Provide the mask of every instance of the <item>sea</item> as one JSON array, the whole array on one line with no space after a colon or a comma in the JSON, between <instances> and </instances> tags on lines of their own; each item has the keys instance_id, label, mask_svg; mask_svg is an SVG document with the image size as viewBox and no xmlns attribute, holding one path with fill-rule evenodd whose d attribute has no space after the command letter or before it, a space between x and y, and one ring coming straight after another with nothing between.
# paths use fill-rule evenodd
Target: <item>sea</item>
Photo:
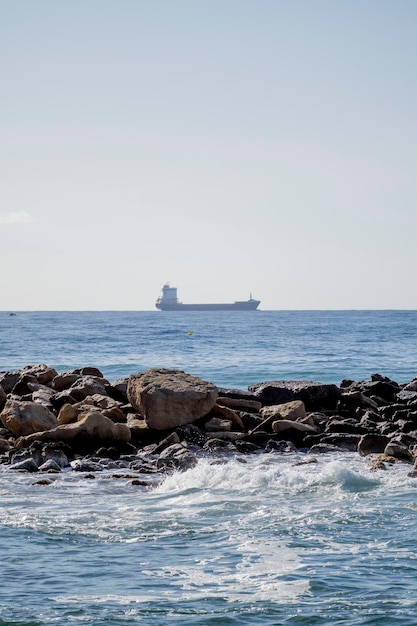
<instances>
[{"instance_id":1,"label":"sea","mask_svg":"<svg viewBox=\"0 0 417 626\"><path fill-rule=\"evenodd\" d=\"M370 472L368 459L351 452L319 454L315 463L302 463L312 457L303 451L288 453L235 454L201 457L194 469L171 474L154 487L137 486L130 478L110 479L106 470L91 479L81 472L67 471L54 475L51 484L40 485L37 475L13 472L0 465L0 626L95 625L210 626L417 625L417 481L408 476L410 466L399 464L379 472ZM269 380L309 380L339 383L342 379L367 380L375 372L401 383L417 378L417 311L105 312L4 312L0 312L0 371L13 371L30 364L46 363L61 372L88 365L98 367L110 382L155 366L180 369L223 387L245 389L252 384Z\"/></svg>"}]
</instances>

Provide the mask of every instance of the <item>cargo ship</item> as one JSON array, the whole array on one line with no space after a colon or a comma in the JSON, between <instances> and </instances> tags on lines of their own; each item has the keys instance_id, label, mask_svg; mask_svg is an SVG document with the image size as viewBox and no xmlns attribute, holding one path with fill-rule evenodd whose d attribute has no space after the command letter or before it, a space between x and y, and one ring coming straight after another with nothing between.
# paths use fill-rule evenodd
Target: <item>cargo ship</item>
<instances>
[{"instance_id":1,"label":"cargo ship","mask_svg":"<svg viewBox=\"0 0 417 626\"><path fill-rule=\"evenodd\" d=\"M177 295L177 288L172 287L168 284L165 284L162 289L162 296L157 299L155 305L157 309L164 311L251 311L256 310L261 301L253 299L251 293L249 300L243 301L236 301L232 303L227 303L221 304L216 303L208 304L186 304L179 302Z\"/></svg>"}]
</instances>

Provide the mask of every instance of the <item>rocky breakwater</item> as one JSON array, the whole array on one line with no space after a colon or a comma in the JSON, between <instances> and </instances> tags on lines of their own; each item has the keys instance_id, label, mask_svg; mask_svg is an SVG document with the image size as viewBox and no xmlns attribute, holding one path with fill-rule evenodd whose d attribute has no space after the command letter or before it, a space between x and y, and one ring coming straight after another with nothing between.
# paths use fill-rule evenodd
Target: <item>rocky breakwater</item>
<instances>
[{"instance_id":1,"label":"rocky breakwater","mask_svg":"<svg viewBox=\"0 0 417 626\"><path fill-rule=\"evenodd\" d=\"M0 372L0 465L15 471L54 474L64 471L81 471L86 478L94 478L99 471L107 470L106 477L129 479L135 485L152 486L167 472L192 468L201 455L214 455L217 462L234 454L303 452L311 462L318 453L349 450L370 458L370 469L385 469L392 463L410 464L409 476L417 476L417 378L407 384L400 384L378 374L372 375L369 381L344 380L338 385L306 381L270 381L250 386L248 391L221 388L179 370L151 369L110 383L96 367L85 367L61 373L41 363L12 372ZM49 484L54 477L45 477L38 483Z\"/></svg>"}]
</instances>

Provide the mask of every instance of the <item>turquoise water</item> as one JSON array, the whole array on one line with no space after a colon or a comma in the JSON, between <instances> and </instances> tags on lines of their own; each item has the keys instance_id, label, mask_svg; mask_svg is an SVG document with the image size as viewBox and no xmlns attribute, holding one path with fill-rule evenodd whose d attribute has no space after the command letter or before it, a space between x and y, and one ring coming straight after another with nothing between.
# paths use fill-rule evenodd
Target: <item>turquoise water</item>
<instances>
[{"instance_id":1,"label":"turquoise water","mask_svg":"<svg viewBox=\"0 0 417 626\"><path fill-rule=\"evenodd\" d=\"M417 482L407 476L410 467L401 464L384 472L370 473L367 460L351 452L318 456L316 464L296 465L309 455L269 453L261 455L201 458L194 469L169 476L158 486L149 489L132 484L131 478L109 479L106 471L89 480L83 473L67 472L53 476L50 485L36 485L38 476L0 471L0 514L2 573L0 592L0 623L36 626L54 624L123 625L323 625L414 625L417 621ZM45 362L60 369L95 364L111 379L152 366L180 367L221 385L239 387L266 379L301 378L339 382L343 377L366 378L375 371L403 382L417 375L415 356L417 312L258 312L231 317L227 314L99 313L18 313L16 317L0 314L0 369L14 369L30 363Z\"/></svg>"}]
</instances>

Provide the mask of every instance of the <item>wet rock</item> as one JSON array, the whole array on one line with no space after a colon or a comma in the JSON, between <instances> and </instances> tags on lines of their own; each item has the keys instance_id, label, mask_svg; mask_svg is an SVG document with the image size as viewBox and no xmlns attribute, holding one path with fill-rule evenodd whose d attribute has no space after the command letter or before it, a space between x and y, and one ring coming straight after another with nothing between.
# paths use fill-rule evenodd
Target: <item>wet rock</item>
<instances>
[{"instance_id":1,"label":"wet rock","mask_svg":"<svg viewBox=\"0 0 417 626\"><path fill-rule=\"evenodd\" d=\"M134 409L144 416L150 428L158 430L168 430L187 423L191 423L208 414L215 404L217 399L217 390L216 386L178 370L160 369L153 369L142 373L130 376L127 391L128 398Z\"/></svg>"},{"instance_id":2,"label":"wet rock","mask_svg":"<svg viewBox=\"0 0 417 626\"><path fill-rule=\"evenodd\" d=\"M359 439L357 450L360 456L366 456L370 454L379 454L383 453L390 440L387 436L382 435L378 434L365 434Z\"/></svg>"},{"instance_id":3,"label":"wet rock","mask_svg":"<svg viewBox=\"0 0 417 626\"><path fill-rule=\"evenodd\" d=\"M23 460L22 460L15 463L11 464L10 469L15 470L24 470L31 473L39 471L38 470L38 466L34 459L32 458L28 458Z\"/></svg>"},{"instance_id":4,"label":"wet rock","mask_svg":"<svg viewBox=\"0 0 417 626\"><path fill-rule=\"evenodd\" d=\"M57 420L54 414L42 405L31 402L17 402L12 400L8 400L3 410L0 414L0 419L4 426L13 433L17 437L52 429L57 426Z\"/></svg>"},{"instance_id":5,"label":"wet rock","mask_svg":"<svg viewBox=\"0 0 417 626\"><path fill-rule=\"evenodd\" d=\"M157 469L166 471L169 470L185 471L194 467L197 465L197 460L196 456L181 444L173 444L161 452L161 453L157 462Z\"/></svg>"},{"instance_id":6,"label":"wet rock","mask_svg":"<svg viewBox=\"0 0 417 626\"><path fill-rule=\"evenodd\" d=\"M270 452L283 453L292 453L299 452L297 448L291 441L287 441L283 440L278 441L271 439L267 443L265 447L265 452L270 453Z\"/></svg>"},{"instance_id":7,"label":"wet rock","mask_svg":"<svg viewBox=\"0 0 417 626\"><path fill-rule=\"evenodd\" d=\"M62 471L61 466L52 459L49 459L39 466L38 470L41 472L58 473Z\"/></svg>"},{"instance_id":8,"label":"wet rock","mask_svg":"<svg viewBox=\"0 0 417 626\"><path fill-rule=\"evenodd\" d=\"M386 446L383 453L385 457L391 457L395 459L411 463L414 463L415 457L405 444L394 441L390 441Z\"/></svg>"},{"instance_id":9,"label":"wet rock","mask_svg":"<svg viewBox=\"0 0 417 626\"><path fill-rule=\"evenodd\" d=\"M88 459L76 459L70 463L71 467L74 471L81 472L99 472L103 471L103 467L98 463L92 461Z\"/></svg>"}]
</instances>

